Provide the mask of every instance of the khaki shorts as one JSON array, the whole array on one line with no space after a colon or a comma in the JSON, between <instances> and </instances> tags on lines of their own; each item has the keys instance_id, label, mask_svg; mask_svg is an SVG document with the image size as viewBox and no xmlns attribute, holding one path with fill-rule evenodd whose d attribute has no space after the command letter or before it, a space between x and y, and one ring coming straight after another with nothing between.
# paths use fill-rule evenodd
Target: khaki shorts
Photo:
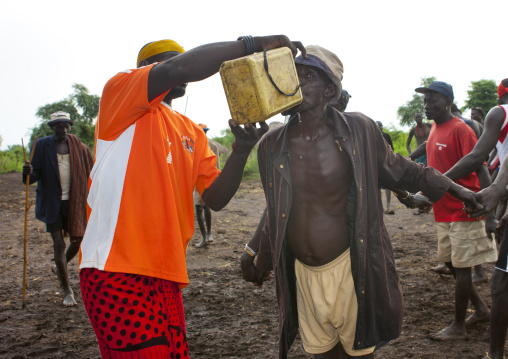
<instances>
[{"instance_id":1,"label":"khaki shorts","mask_svg":"<svg viewBox=\"0 0 508 359\"><path fill-rule=\"evenodd\" d=\"M485 230L485 220L479 221L455 222L437 222L438 250L438 257L441 262L451 262L454 267L459 268L465 268L488 262L495 262L497 259L497 251L495 241L488 238Z\"/></svg>"},{"instance_id":2,"label":"khaki shorts","mask_svg":"<svg viewBox=\"0 0 508 359\"><path fill-rule=\"evenodd\" d=\"M324 353L334 348L339 341L349 356L360 356L372 353L376 347L359 350L353 350L355 335L357 315L357 301L351 269L350 253L349 249L327 265L316 267L307 266L296 259L295 266L297 285L297 304L301 337L305 351L312 354Z\"/></svg>"}]
</instances>

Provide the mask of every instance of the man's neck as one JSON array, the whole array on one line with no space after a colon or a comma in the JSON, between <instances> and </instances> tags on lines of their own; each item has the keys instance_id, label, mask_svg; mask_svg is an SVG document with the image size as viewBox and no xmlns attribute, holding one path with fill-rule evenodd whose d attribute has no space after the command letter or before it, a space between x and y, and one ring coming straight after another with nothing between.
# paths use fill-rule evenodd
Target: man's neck
<instances>
[{"instance_id":1,"label":"man's neck","mask_svg":"<svg viewBox=\"0 0 508 359\"><path fill-rule=\"evenodd\" d=\"M437 125L441 125L447 122L456 117L452 114L451 113L447 113L439 118L435 118L434 121L436 124Z\"/></svg>"},{"instance_id":2,"label":"man's neck","mask_svg":"<svg viewBox=\"0 0 508 359\"><path fill-rule=\"evenodd\" d=\"M307 140L313 140L319 137L325 136L330 130L327 124L327 116L326 112L322 111L308 111L303 114L300 114L298 125L297 123L298 129L297 134Z\"/></svg>"}]
</instances>

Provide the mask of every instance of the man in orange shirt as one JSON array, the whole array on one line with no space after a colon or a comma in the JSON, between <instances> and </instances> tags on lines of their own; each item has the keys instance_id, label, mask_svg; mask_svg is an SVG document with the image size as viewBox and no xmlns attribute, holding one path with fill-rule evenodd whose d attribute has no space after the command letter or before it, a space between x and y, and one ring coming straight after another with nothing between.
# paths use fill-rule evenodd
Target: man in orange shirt
<instances>
[{"instance_id":1,"label":"man in orange shirt","mask_svg":"<svg viewBox=\"0 0 508 359\"><path fill-rule=\"evenodd\" d=\"M243 36L236 41L207 44L185 52L181 46L172 40L162 40L146 44L138 54L137 68L123 71L111 78L104 87L96 129L96 153L94 167L90 176L90 188L88 200L88 226L80 250L80 277L83 301L95 332L103 358L172 357L188 358L188 352L181 289L189 283L185 261L186 249L194 230L193 191L195 187L206 206L216 211L222 209L230 200L238 188L249 152L269 127L263 122L260 129L251 123L243 128L230 120L229 124L235 137L231 153L221 173L216 166L216 157L210 149L205 132L188 118L172 109L171 104L173 99L183 96L188 82L199 81L217 73L222 62L270 48L289 46L295 56L299 48L306 55L302 43L292 42L283 35L260 37Z\"/></svg>"}]
</instances>

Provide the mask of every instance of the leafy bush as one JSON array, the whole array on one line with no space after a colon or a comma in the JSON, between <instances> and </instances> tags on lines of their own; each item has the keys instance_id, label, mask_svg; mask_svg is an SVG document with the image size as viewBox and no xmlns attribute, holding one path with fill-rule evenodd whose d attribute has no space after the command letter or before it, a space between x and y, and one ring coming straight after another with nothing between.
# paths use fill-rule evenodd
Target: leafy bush
<instances>
[{"instance_id":1,"label":"leafy bush","mask_svg":"<svg viewBox=\"0 0 508 359\"><path fill-rule=\"evenodd\" d=\"M392 140L394 148L394 152L402 155L403 156L409 156L405 145L407 140L408 135L409 134L397 128L392 125L383 128L383 132L388 133ZM413 149L417 146L414 144Z\"/></svg>"},{"instance_id":2,"label":"leafy bush","mask_svg":"<svg viewBox=\"0 0 508 359\"><path fill-rule=\"evenodd\" d=\"M12 145L7 147L9 148L4 151L0 151L0 173L21 172L24 161L23 151L21 145ZM27 150L27 157L29 154Z\"/></svg>"}]
</instances>

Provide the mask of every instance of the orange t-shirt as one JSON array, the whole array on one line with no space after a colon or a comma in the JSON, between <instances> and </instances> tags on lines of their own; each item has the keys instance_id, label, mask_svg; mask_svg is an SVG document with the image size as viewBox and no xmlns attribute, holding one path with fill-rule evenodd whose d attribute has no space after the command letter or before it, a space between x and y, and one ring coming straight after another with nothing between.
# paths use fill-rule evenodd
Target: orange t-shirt
<instances>
[{"instance_id":1,"label":"orange t-shirt","mask_svg":"<svg viewBox=\"0 0 508 359\"><path fill-rule=\"evenodd\" d=\"M89 219L80 251L80 268L96 268L106 271L140 274L177 282L181 288L188 284L188 278L185 258L187 245L194 231L193 191L195 187L201 196L220 173L216 166L216 157L210 149L205 132L188 118L173 110L162 101L167 92L148 103L147 86L151 66L121 72L109 80L104 88L96 128L96 148L95 163L90 176L90 188L88 200Z\"/></svg>"}]
</instances>

